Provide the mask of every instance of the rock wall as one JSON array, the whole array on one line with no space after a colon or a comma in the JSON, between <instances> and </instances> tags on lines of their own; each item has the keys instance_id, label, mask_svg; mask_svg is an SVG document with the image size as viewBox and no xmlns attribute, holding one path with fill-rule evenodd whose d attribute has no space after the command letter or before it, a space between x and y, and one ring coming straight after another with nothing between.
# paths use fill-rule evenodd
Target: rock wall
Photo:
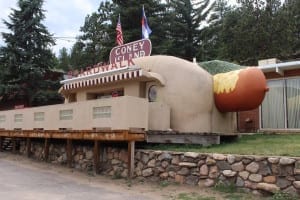
<instances>
[{"instance_id":1,"label":"rock wall","mask_svg":"<svg viewBox=\"0 0 300 200\"><path fill-rule=\"evenodd\" d=\"M136 150L135 155L135 174L136 178L150 179L155 181L162 180L184 184L210 187L220 182L227 184L231 184L244 189L258 193L263 192L275 193L277 190L299 195L300 193L300 158L267 156L228 155L218 154L209 154L190 152L175 152L144 150ZM118 177L127 177L128 170L127 167L127 149L123 147L112 147L112 145L107 144L101 146L100 160L101 162L99 171L103 174ZM79 170L90 172L93 168L93 148L92 144L83 144L73 144L73 167ZM64 143L50 144L49 155L49 162L61 164L66 164L67 159L65 147ZM31 157L40 160L44 160L43 143L33 141L31 149ZM25 142L21 142L20 147L20 153L25 155L26 151Z\"/></svg>"}]
</instances>

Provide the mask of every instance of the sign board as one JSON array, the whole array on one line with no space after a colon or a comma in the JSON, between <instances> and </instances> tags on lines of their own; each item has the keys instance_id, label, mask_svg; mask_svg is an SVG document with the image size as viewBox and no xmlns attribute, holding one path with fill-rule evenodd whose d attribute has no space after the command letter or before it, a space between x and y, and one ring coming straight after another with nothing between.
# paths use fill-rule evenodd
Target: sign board
<instances>
[{"instance_id":1,"label":"sign board","mask_svg":"<svg viewBox=\"0 0 300 200\"><path fill-rule=\"evenodd\" d=\"M95 74L107 72L116 70L128 67L129 66L135 66L135 64L132 59L128 60L124 60L117 62L109 64L102 63L98 63L92 66L89 66L84 69L71 71L68 72L67 76L64 77L67 79L71 79L77 77L81 77L90 75Z\"/></svg>"},{"instance_id":2,"label":"sign board","mask_svg":"<svg viewBox=\"0 0 300 200\"><path fill-rule=\"evenodd\" d=\"M142 57L146 56L150 56L152 48L152 45L150 40L148 39L141 39L143 40L139 40L122 45L114 47L111 51L110 54L110 63L116 63L127 60L131 60L134 58Z\"/></svg>"}]
</instances>

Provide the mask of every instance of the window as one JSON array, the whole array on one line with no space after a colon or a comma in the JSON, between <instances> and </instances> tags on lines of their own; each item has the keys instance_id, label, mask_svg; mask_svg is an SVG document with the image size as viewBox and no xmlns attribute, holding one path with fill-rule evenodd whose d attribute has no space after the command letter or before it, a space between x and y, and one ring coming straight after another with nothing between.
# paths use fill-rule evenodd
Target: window
<instances>
[{"instance_id":1,"label":"window","mask_svg":"<svg viewBox=\"0 0 300 200\"><path fill-rule=\"evenodd\" d=\"M69 110L60 110L59 117L60 120L72 120L73 118L73 110L71 109L67 109Z\"/></svg>"},{"instance_id":2,"label":"window","mask_svg":"<svg viewBox=\"0 0 300 200\"><path fill-rule=\"evenodd\" d=\"M44 112L35 112L34 115L34 121L44 121Z\"/></svg>"},{"instance_id":3,"label":"window","mask_svg":"<svg viewBox=\"0 0 300 200\"><path fill-rule=\"evenodd\" d=\"M68 102L70 103L78 101L77 100L77 98L76 93L71 93L68 97Z\"/></svg>"},{"instance_id":4,"label":"window","mask_svg":"<svg viewBox=\"0 0 300 200\"><path fill-rule=\"evenodd\" d=\"M300 113L300 79L290 79L286 80L286 95L287 101L286 99L287 119L288 119L287 124L287 128L300 128L300 119L299 121Z\"/></svg>"},{"instance_id":5,"label":"window","mask_svg":"<svg viewBox=\"0 0 300 200\"><path fill-rule=\"evenodd\" d=\"M284 80L272 80L268 82L269 91L266 94L265 98L262 104L262 127L265 128L284 128L285 126L285 120L284 101Z\"/></svg>"},{"instance_id":6,"label":"window","mask_svg":"<svg viewBox=\"0 0 300 200\"><path fill-rule=\"evenodd\" d=\"M23 120L23 114L15 114L14 117L14 121L17 122L22 122Z\"/></svg>"},{"instance_id":7,"label":"window","mask_svg":"<svg viewBox=\"0 0 300 200\"><path fill-rule=\"evenodd\" d=\"M148 98L149 102L155 102L157 99L157 89L155 85L154 85L150 86L150 87L148 91Z\"/></svg>"},{"instance_id":8,"label":"window","mask_svg":"<svg viewBox=\"0 0 300 200\"><path fill-rule=\"evenodd\" d=\"M4 115L0 115L0 123L4 123L6 120L6 116Z\"/></svg>"},{"instance_id":9,"label":"window","mask_svg":"<svg viewBox=\"0 0 300 200\"><path fill-rule=\"evenodd\" d=\"M124 96L124 89L113 89L115 90L111 90L97 93L87 93L87 100L100 99L104 99L108 98Z\"/></svg>"},{"instance_id":10,"label":"window","mask_svg":"<svg viewBox=\"0 0 300 200\"><path fill-rule=\"evenodd\" d=\"M296 129L300 128L300 122L299 118L300 114L300 78L291 78L293 79L270 80L268 82L269 92L267 92L264 100L261 107L261 128L282 129L288 128L291 129Z\"/></svg>"},{"instance_id":11,"label":"window","mask_svg":"<svg viewBox=\"0 0 300 200\"><path fill-rule=\"evenodd\" d=\"M93 110L93 117L94 119L101 118L110 118L111 116L111 106L103 106L101 107L94 107Z\"/></svg>"}]
</instances>

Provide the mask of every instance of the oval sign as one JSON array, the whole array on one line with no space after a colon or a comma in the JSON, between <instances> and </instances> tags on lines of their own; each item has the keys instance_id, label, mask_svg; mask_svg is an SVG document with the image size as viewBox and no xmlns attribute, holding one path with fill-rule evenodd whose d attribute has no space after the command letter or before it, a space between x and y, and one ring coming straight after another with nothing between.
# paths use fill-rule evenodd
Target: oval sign
<instances>
[{"instance_id":1,"label":"oval sign","mask_svg":"<svg viewBox=\"0 0 300 200\"><path fill-rule=\"evenodd\" d=\"M126 44L114 47L110 52L110 64L115 63L127 60L130 60L134 58L142 57L146 56L150 56L152 48L152 45L150 40L148 39L141 39L143 40L138 40L133 42L127 43Z\"/></svg>"}]
</instances>

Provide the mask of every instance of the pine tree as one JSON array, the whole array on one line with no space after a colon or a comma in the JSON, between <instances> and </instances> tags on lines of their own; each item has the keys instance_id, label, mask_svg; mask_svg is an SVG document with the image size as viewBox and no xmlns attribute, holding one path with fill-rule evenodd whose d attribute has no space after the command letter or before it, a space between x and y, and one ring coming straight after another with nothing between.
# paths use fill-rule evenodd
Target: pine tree
<instances>
[{"instance_id":1,"label":"pine tree","mask_svg":"<svg viewBox=\"0 0 300 200\"><path fill-rule=\"evenodd\" d=\"M275 57L277 58L281 58L292 51L292 47L289 27L288 26L290 20L282 14L282 8L280 0L239 0L240 6L231 10L226 14L222 23L222 28L219 33L220 37L220 43L219 58L233 62L237 62L244 65L256 65L258 60Z\"/></svg>"},{"instance_id":2,"label":"pine tree","mask_svg":"<svg viewBox=\"0 0 300 200\"><path fill-rule=\"evenodd\" d=\"M192 60L197 54L198 49L200 45L201 37L205 24L209 18L210 14L214 7L214 3L208 0L197 1L189 0L170 0L169 9L172 20L170 27L171 38L172 44L172 49L173 55L176 55L185 59Z\"/></svg>"},{"instance_id":3,"label":"pine tree","mask_svg":"<svg viewBox=\"0 0 300 200\"><path fill-rule=\"evenodd\" d=\"M0 95L3 102L7 101L14 102L20 101L24 104L28 106L44 104L51 98L55 101L61 98L51 92L50 97L46 91L57 90L58 85L50 80L46 80L54 59L50 47L54 42L51 35L42 23L45 17L43 13L44 11L42 8L43 0L19 0L17 4L18 8L16 9L12 9L12 13L9 16L9 21L4 21L4 23L10 31L9 33L1 33L6 45L0 49L0 63L2 74L0 82Z\"/></svg>"},{"instance_id":4,"label":"pine tree","mask_svg":"<svg viewBox=\"0 0 300 200\"><path fill-rule=\"evenodd\" d=\"M168 54L170 50L170 42L168 39L170 35L170 26L171 20L169 15L167 11L167 4L159 0L138 0L140 1L132 0L112 0L116 5L113 18L113 28L117 27L116 26L117 18L120 13L122 26L124 42L127 43L138 40L142 39L141 25L142 15L142 7L144 6L145 13L148 21L148 25L149 25L153 33L148 37L151 41L153 49L152 50L152 54Z\"/></svg>"},{"instance_id":5,"label":"pine tree","mask_svg":"<svg viewBox=\"0 0 300 200\"><path fill-rule=\"evenodd\" d=\"M64 72L66 72L72 69L70 63L70 57L66 48L64 46L63 48L59 50L59 51L58 61L57 68L64 70Z\"/></svg>"},{"instance_id":6,"label":"pine tree","mask_svg":"<svg viewBox=\"0 0 300 200\"><path fill-rule=\"evenodd\" d=\"M108 1L100 3L99 7L97 12L93 12L92 14L88 14L85 19L84 25L79 29L83 34L78 38L78 42L77 47L73 47L78 50L80 49L76 48L82 46L82 50L81 55L84 61L82 64L86 66L95 64L99 62L104 62L108 61L111 48L114 46L114 40L115 28L112 27L112 20L113 10L115 9L115 5Z\"/></svg>"},{"instance_id":7,"label":"pine tree","mask_svg":"<svg viewBox=\"0 0 300 200\"><path fill-rule=\"evenodd\" d=\"M150 39L153 45L152 54L167 54L170 49L169 49L167 37L168 28L170 24L166 15L166 4L161 3L159 0L143 0L139 1L131 0L114 0L112 4L110 1L101 2L97 11L87 15L84 24L80 29L82 35L78 37L78 41L73 46L71 52L71 64L74 69L84 68L85 67L100 62L108 62L110 50L116 45L116 26L118 17L120 14L124 41L124 43L127 43L141 39L141 29L142 9L142 5L144 5L149 24L153 32L150 36Z\"/></svg>"},{"instance_id":8,"label":"pine tree","mask_svg":"<svg viewBox=\"0 0 300 200\"><path fill-rule=\"evenodd\" d=\"M225 17L234 8L228 5L228 1L224 0L217 0L213 10L209 21L208 22L209 26L203 29L202 34L201 32L200 38L201 38L199 47L197 52L197 56L196 56L198 61L205 61L219 59L220 57L221 47L221 32Z\"/></svg>"},{"instance_id":9,"label":"pine tree","mask_svg":"<svg viewBox=\"0 0 300 200\"><path fill-rule=\"evenodd\" d=\"M285 0L283 8L283 14L282 12L283 18L288 19L283 22L287 25L287 30L289 34L289 35L284 36L289 39L290 39L291 42L289 44L290 47L292 52L290 53L286 53L286 58L292 59L296 59L300 57L300 1L298 0Z\"/></svg>"}]
</instances>

